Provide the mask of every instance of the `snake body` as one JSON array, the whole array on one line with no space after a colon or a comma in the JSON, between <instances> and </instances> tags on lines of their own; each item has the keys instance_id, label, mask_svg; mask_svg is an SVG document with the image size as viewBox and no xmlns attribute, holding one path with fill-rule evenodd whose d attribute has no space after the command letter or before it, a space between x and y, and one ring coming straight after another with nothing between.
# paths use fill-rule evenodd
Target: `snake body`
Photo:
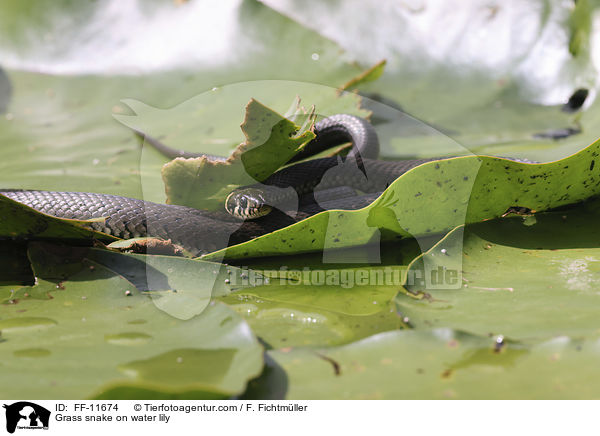
<instances>
[{"instance_id":1,"label":"snake body","mask_svg":"<svg viewBox=\"0 0 600 436\"><path fill-rule=\"evenodd\" d=\"M329 201L321 204L310 203L302 205L293 217L277 211L262 219L243 221L235 218L225 212L204 211L183 206L160 204L121 196L94 193L23 190L0 190L1 194L46 214L61 218L85 220L89 219L106 218L102 221L89 223L89 228L124 239L139 237L155 237L171 241L195 255L199 255L255 238L298 222L326 209L358 209L366 206L376 199L377 195L355 197Z\"/></svg>"},{"instance_id":2,"label":"snake body","mask_svg":"<svg viewBox=\"0 0 600 436\"><path fill-rule=\"evenodd\" d=\"M324 119L316 124L314 130L316 138L305 146L290 162L294 162L304 159L334 146L349 142L353 145L343 162L339 157L320 158L298 163L278 171L261 183L236 189L226 199L225 208L231 215L244 219L252 219L269 214L273 207L285 210L287 204L294 199L313 194L315 190L324 191L335 187L346 186L368 193L383 191L387 186L403 173L431 159L390 162L376 160L379 154L379 141L373 126L365 119L346 114L339 114ZM294 188L288 191L281 188Z\"/></svg>"},{"instance_id":3,"label":"snake body","mask_svg":"<svg viewBox=\"0 0 600 436\"><path fill-rule=\"evenodd\" d=\"M25 190L0 190L1 194L44 213L61 218L80 219L106 218L104 221L89 223L93 229L125 239L146 236L168 239L195 254L201 254L252 239L302 220L323 210L334 209L352 210L367 206L394 180L407 171L432 159L397 161L381 161L375 159L379 152L379 143L373 127L364 119L340 113L315 124L315 137L293 161L303 159L327 148L347 142L353 142L353 147L344 161L337 157L317 159L297 163L278 171L261 184L237 190L228 198L228 203L237 197L236 203L228 205L227 209L237 209L238 214L199 210L182 206L160 204L120 196L92 193ZM276 196L285 187L291 187L300 200L298 210L287 211L278 205L286 202ZM169 156L199 157L205 154L184 153L170 148L146 136L147 141ZM252 208L259 202L259 208L266 204L281 208L255 220L243 220L251 215ZM248 197L247 193L259 192L262 197L258 200ZM338 194L339 187L350 189L352 194ZM361 191L361 195L354 195L353 189Z\"/></svg>"}]
</instances>

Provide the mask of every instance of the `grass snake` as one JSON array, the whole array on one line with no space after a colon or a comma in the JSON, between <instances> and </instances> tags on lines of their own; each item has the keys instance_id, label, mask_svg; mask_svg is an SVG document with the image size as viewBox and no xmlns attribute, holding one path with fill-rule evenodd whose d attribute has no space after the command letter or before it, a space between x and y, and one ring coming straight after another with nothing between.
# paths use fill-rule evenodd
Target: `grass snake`
<instances>
[{"instance_id":1,"label":"grass snake","mask_svg":"<svg viewBox=\"0 0 600 436\"><path fill-rule=\"evenodd\" d=\"M329 157L295 163L276 172L261 184L240 188L232 192L227 201L227 211L204 211L183 206L160 204L119 196L95 193L0 189L1 194L46 214L62 218L79 219L105 218L104 222L96 222L89 224L93 229L125 239L146 236L168 239L197 255L249 240L302 220L324 210L337 209L350 210L362 208L373 202L386 187L405 172L426 162L441 158L398 161L384 161L375 159L379 153L379 143L375 131L368 121L351 115L340 114L326 118L315 125L315 138L290 163L307 158L325 149L351 141L353 145L345 159ZM208 155L182 152L167 147L147 136L145 140L168 156L198 157ZM285 211L285 198L278 198L281 188L290 188L298 197L297 208ZM265 207L274 208L265 216L245 221L239 217L253 217L257 210ZM211 159L225 159L220 157L207 156Z\"/></svg>"}]
</instances>

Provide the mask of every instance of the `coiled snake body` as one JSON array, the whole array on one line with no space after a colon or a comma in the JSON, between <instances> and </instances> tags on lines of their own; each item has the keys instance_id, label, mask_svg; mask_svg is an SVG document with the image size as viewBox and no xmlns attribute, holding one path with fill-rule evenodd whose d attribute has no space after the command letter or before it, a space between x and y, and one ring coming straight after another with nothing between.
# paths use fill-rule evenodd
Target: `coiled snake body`
<instances>
[{"instance_id":1,"label":"coiled snake body","mask_svg":"<svg viewBox=\"0 0 600 436\"><path fill-rule=\"evenodd\" d=\"M182 206L159 204L136 199L96 193L39 191L35 190L0 190L1 194L44 213L61 218L80 219L105 218L104 222L94 222L90 224L93 229L125 239L146 236L168 239L197 255L242 242L287 226L324 210L335 209L358 209L369 205L394 180L407 171L432 159L397 161L381 161L375 159L379 152L379 144L374 128L365 120L351 115L340 114L325 119L315 125L316 137L294 161L306 158L324 149L352 141L353 147L344 162L337 157L317 159L301 162L278 171L261 184L236 190L228 197L226 210L233 213L198 210ZM277 188L291 187L299 197L299 208L292 211L273 210L265 216L252 220L239 219L256 215L258 209L278 207ZM188 153L180 153L157 143L157 148L166 154L194 157L199 155ZM361 195L356 195L355 189L361 191Z\"/></svg>"}]
</instances>

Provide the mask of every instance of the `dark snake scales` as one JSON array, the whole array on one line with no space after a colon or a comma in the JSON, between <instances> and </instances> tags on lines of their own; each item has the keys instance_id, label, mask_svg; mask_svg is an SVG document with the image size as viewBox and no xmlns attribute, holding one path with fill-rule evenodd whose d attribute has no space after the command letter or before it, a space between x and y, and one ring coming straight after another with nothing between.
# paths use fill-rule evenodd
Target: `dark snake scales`
<instances>
[{"instance_id":1,"label":"dark snake scales","mask_svg":"<svg viewBox=\"0 0 600 436\"><path fill-rule=\"evenodd\" d=\"M300 206L298 210L288 214L275 210L266 216L255 220L242 221L225 212L204 211L182 206L160 204L119 196L93 193L26 190L0 190L1 194L49 215L62 218L78 219L107 218L103 221L89 224L92 229L125 239L146 236L167 239L198 255L243 242L303 220L321 211L332 209L352 210L368 206L392 182L407 171L426 162L440 159L426 159L399 161L381 161L375 159L379 152L379 144L374 129L367 121L357 117L341 114L325 119L315 125L316 136L293 161L308 157L324 149L347 142L353 142L353 147L343 163L350 169L336 172L341 160L336 157L316 159L295 164L276 172L263 183L268 187L293 187L300 198ZM349 187L360 190L364 195L345 196L341 198L333 190L333 198L327 198L327 190L340 186ZM182 154L157 143L164 153ZM185 157L196 157L204 154L187 153Z\"/></svg>"}]
</instances>

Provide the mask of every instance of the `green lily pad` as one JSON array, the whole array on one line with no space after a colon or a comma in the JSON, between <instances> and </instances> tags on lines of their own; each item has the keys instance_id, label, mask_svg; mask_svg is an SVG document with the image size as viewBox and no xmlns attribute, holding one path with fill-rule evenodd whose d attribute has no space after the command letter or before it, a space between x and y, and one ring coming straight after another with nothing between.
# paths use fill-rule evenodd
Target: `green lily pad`
<instances>
[{"instance_id":1,"label":"green lily pad","mask_svg":"<svg viewBox=\"0 0 600 436\"><path fill-rule=\"evenodd\" d=\"M589 0L585 0L576 4L571 14L569 22L569 29L571 33L569 40L569 52L574 56L589 56L589 49L591 33L592 21L591 17L593 13Z\"/></svg>"},{"instance_id":2,"label":"green lily pad","mask_svg":"<svg viewBox=\"0 0 600 436\"><path fill-rule=\"evenodd\" d=\"M244 318L265 343L274 348L301 346L329 346L352 342L383 331L410 328L405 319L390 303L403 283L406 266L424 247L411 238L398 243L382 245L381 264L374 265L367 262L348 264L343 261L355 261L365 248L360 247L338 256L339 263L328 263L317 253L285 257L247 259L241 260L244 279L242 283L262 283L252 277L252 273L259 273L270 279L267 286L240 289L222 299Z\"/></svg>"},{"instance_id":3,"label":"green lily pad","mask_svg":"<svg viewBox=\"0 0 600 436\"><path fill-rule=\"evenodd\" d=\"M374 81L378 79L382 76L386 64L386 60L382 60L366 70L362 73L349 81L340 87L341 90L353 90L354 88L366 83Z\"/></svg>"},{"instance_id":4,"label":"green lily pad","mask_svg":"<svg viewBox=\"0 0 600 436\"><path fill-rule=\"evenodd\" d=\"M136 285L139 289L151 291L150 295L157 308L179 319L189 319L202 313L208 306L212 298L227 295L235 289L230 283L244 273L239 269L209 262L195 261L167 256L123 255L94 249L88 256L113 271L123 276ZM238 290L243 285L237 285Z\"/></svg>"},{"instance_id":5,"label":"green lily pad","mask_svg":"<svg viewBox=\"0 0 600 436\"><path fill-rule=\"evenodd\" d=\"M3 340L0 344L3 350L2 375L5 379L1 384L3 397L23 396L41 398L141 398L166 397L223 398L240 393L248 380L259 373L263 364L261 347L245 323L233 312L222 304L211 304L200 314L183 321L158 309L152 297L137 290L131 283L95 262L84 260L81 264L82 269L50 292L51 299L38 299L23 295L18 301L0 306L0 328Z\"/></svg>"},{"instance_id":6,"label":"green lily pad","mask_svg":"<svg viewBox=\"0 0 600 436\"><path fill-rule=\"evenodd\" d=\"M333 307L336 301L341 305L340 298L328 300L330 304L322 304L323 300L296 303L291 299L287 301L270 300L261 296L245 295L241 291L221 299L249 324L253 331L265 344L274 349L293 347L309 347L332 346L352 342L380 332L407 328L407 326L387 302L376 306L368 291L366 297L355 297L372 306L372 310L362 309L366 314L348 314ZM388 295L395 292L390 290ZM297 289L300 294L302 289Z\"/></svg>"},{"instance_id":7,"label":"green lily pad","mask_svg":"<svg viewBox=\"0 0 600 436\"><path fill-rule=\"evenodd\" d=\"M0 114L4 113L8 107L12 92L12 87L10 81L8 77L2 68L0 68Z\"/></svg>"},{"instance_id":8,"label":"green lily pad","mask_svg":"<svg viewBox=\"0 0 600 436\"><path fill-rule=\"evenodd\" d=\"M297 285L287 285L269 286L257 292L250 292L243 290L238 291L237 295L247 295L259 299L282 303L290 303L300 306L325 309L334 312L338 312L343 314L367 316L380 312L395 295L397 291L395 287L359 286L344 290L338 286L307 285L297 289ZM325 277L325 271L313 271L313 273L323 272Z\"/></svg>"},{"instance_id":9,"label":"green lily pad","mask_svg":"<svg viewBox=\"0 0 600 436\"><path fill-rule=\"evenodd\" d=\"M383 239L391 240L421 234L434 233L463 223L472 183L480 162L476 159L460 158L437 163L428 163L409 171L399 178L376 200L368 206L360 210L344 211L335 210L323 212L280 230L259 237L250 241L203 256L207 259L220 256L233 259L250 257L300 253L314 251L332 251L351 246L377 243ZM448 193L441 192L436 183L440 180L437 171L443 165L452 165L451 172L461 174L460 181L446 180L452 192ZM422 220L423 202L436 203L437 200L450 210L450 217L437 206L434 215L430 215L428 220Z\"/></svg>"},{"instance_id":10,"label":"green lily pad","mask_svg":"<svg viewBox=\"0 0 600 436\"><path fill-rule=\"evenodd\" d=\"M320 89L330 87L330 95L334 94L335 88L360 72L360 68L339 57L339 46L253 0L219 10L223 19L230 23L232 32L244 43L227 46L236 52L219 51L225 62L215 62L214 56L208 56L200 69L190 70L187 60L198 61L195 56L176 56L161 65L147 59L133 59L130 47L149 44L148 35L155 34L156 27L147 20L133 20L143 27L133 32L131 19L122 13L124 33L117 35L112 27L104 25L105 6L86 1L76 6L69 2L52 3L42 14L28 3L9 1L3 9L0 44L4 67L12 84L12 99L6 113L0 116L0 137L3 153L0 187L108 193L164 203L165 195L160 169L168 160L156 153L143 153L140 166L141 147L135 135L111 116L127 113L128 109L119 101L143 101L154 107L168 108L214 88L238 87L225 96L218 92L217 103L208 106L206 112L188 114L184 120L177 115L160 120L161 129L149 132L171 146L227 156L243 138L237 127L243 118L243 108L250 98L258 98L270 106L285 110L297 93L318 105L320 101L300 89L313 89L312 94L319 97ZM189 20L187 9L199 6L151 3L142 7L144 16L158 19L179 16L198 32L209 29ZM198 54L198 43L189 39L189 35L173 46L186 47ZM104 51L112 56L96 56L92 62L87 55L91 48ZM286 38L273 40L273 28L285 30ZM276 88L286 83L288 92L279 94L276 89L269 91L269 83ZM218 115L210 119L218 123L204 122L214 110ZM133 49L137 56L155 52ZM99 33L87 34L91 26L97 26ZM310 57L316 53L320 56L317 62Z\"/></svg>"},{"instance_id":11,"label":"green lily pad","mask_svg":"<svg viewBox=\"0 0 600 436\"><path fill-rule=\"evenodd\" d=\"M426 163L404 174L393 183L379 199L366 208L356 211L327 211L284 229L268 234L245 243L209 254L206 259L217 258L223 255L229 258L295 253L319 250L330 250L382 240L439 233L465 223L470 223L499 216L509 208L517 206L540 211L583 200L599 193L600 180L596 175L598 168L595 164L600 142L596 142L569 158L545 164L528 164L490 157L461 157ZM428 219L422 220L423 210L429 210ZM42 230L37 235L46 236Z\"/></svg>"},{"instance_id":12,"label":"green lily pad","mask_svg":"<svg viewBox=\"0 0 600 436\"><path fill-rule=\"evenodd\" d=\"M227 295L233 291L262 284L264 280L244 284L242 277L251 272L256 280L263 278L255 272L215 263L170 256L127 254L98 249L80 248L44 243L29 243L28 256L31 261L34 274L37 278L52 281L63 281L83 269L82 261L87 259L98 263L127 280L141 291L147 291L157 308L179 319L189 319L202 313L209 304L212 298Z\"/></svg>"},{"instance_id":13,"label":"green lily pad","mask_svg":"<svg viewBox=\"0 0 600 436\"><path fill-rule=\"evenodd\" d=\"M241 127L246 137L246 141L236 148L226 162L215 162L206 157L187 159L179 158L165 165L162 171L168 203L203 209L221 210L224 206L224 200L234 187L264 180L282 166L316 136L310 130L301 130L299 126L259 103L255 100L251 100L246 107L246 117Z\"/></svg>"},{"instance_id":14,"label":"green lily pad","mask_svg":"<svg viewBox=\"0 0 600 436\"><path fill-rule=\"evenodd\" d=\"M217 87L193 96L168 109L154 107L137 100L126 99L122 102L134 112L128 115L122 108L112 116L127 127L155 138L174 149L226 157L232 154L238 145L247 138L237 128L244 120L248 101L259 100L266 107L296 121L298 109L303 109L308 113L313 105L319 117L340 113L348 113L368 118L369 111L360 108L361 98L353 93L344 92L340 94L336 88L307 82L279 80L257 80L250 82L233 83ZM253 103L252 111L257 110L257 120L263 117L261 105ZM267 124L269 129L259 135L265 140L269 137L271 127L275 124ZM249 123L250 129L256 129L261 123ZM157 153L150 147L146 147L150 156Z\"/></svg>"},{"instance_id":15,"label":"green lily pad","mask_svg":"<svg viewBox=\"0 0 600 436\"><path fill-rule=\"evenodd\" d=\"M500 158L467 156L425 163L405 173L393 182L377 200L363 209L350 211L326 211L288 227L241 244L206 255L207 259L217 256L236 258L328 250L410 236L418 237L443 232L466 223L472 223L500 216L511 207L522 207L541 211L581 201L600 193L600 167L595 164L600 151L600 140L573 155L559 161L542 164L523 163Z\"/></svg>"},{"instance_id":16,"label":"green lily pad","mask_svg":"<svg viewBox=\"0 0 600 436\"><path fill-rule=\"evenodd\" d=\"M600 351L598 340L578 341L561 336L532 346L509 341L499 348L495 338L481 338L446 329L437 329L432 331L403 331L382 333L348 345L329 348L268 351L268 367L263 376L252 383L246 396L252 399L256 393L262 398L311 399L565 399L590 399L599 397L600 386L594 377L595 366L588 363L598 359Z\"/></svg>"},{"instance_id":17,"label":"green lily pad","mask_svg":"<svg viewBox=\"0 0 600 436\"><path fill-rule=\"evenodd\" d=\"M222 210L225 198L235 187L263 180L282 166L301 149L304 144L313 139L311 114L303 115L311 109L299 106L299 95L317 109L317 118L338 113L348 113L366 117L370 112L360 108L360 97L351 93L338 93L335 88L301 82L273 81L258 81L229 85L201 94L167 110L153 108L138 101L124 100L136 115L114 115L116 119L137 132L141 132L159 140L173 149L207 153L224 157L229 156L226 162L214 162L208 158L176 159L164 165L162 172L168 203L185 205L191 207ZM155 185L154 178L142 175L145 198L154 198ZM142 167L148 159L150 167L154 165L158 154L146 143L142 157ZM241 145L242 135L237 135L234 127L243 117L244 121L241 127L245 140ZM269 107L287 108L292 104L285 118ZM238 113L245 105L246 111L245 115ZM173 126L174 118L178 123ZM260 99L265 105L255 100Z\"/></svg>"},{"instance_id":18,"label":"green lily pad","mask_svg":"<svg viewBox=\"0 0 600 436\"><path fill-rule=\"evenodd\" d=\"M415 277L414 271L456 271L460 286L447 286L442 279L436 287L422 279L408 286L409 294L399 293L396 299L398 311L409 318L415 327L448 327L476 333L482 335L499 334L516 339L544 339L559 335L578 337L594 336L598 330L598 296L596 289L600 272L600 253L597 247L600 240L596 224L598 215L597 202L561 211L537 214L532 217L515 216L468 226L464 231L451 234L410 266L408 277ZM414 299L424 292L428 293L428 298ZM419 272L418 277L428 278L427 274Z\"/></svg>"}]
</instances>

